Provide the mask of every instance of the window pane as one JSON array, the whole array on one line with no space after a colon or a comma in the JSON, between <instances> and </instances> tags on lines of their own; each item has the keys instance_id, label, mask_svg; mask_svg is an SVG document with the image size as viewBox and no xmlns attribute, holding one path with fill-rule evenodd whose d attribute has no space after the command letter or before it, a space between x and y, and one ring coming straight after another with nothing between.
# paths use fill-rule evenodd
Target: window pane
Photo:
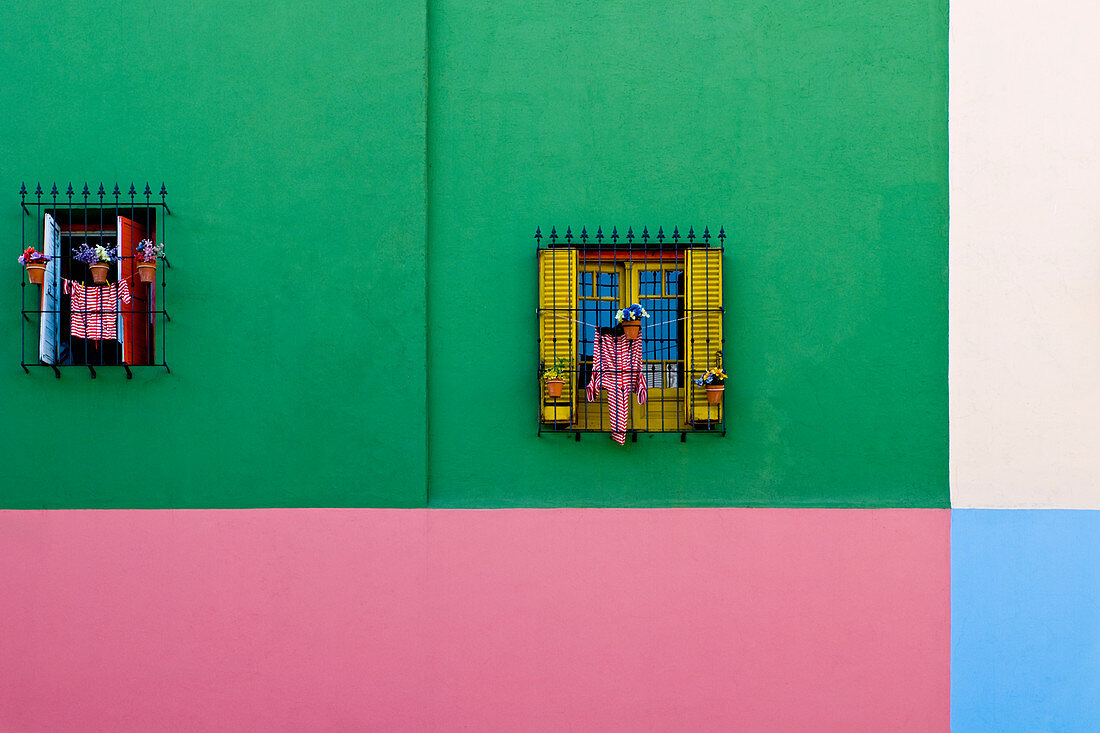
<instances>
[{"instance_id":1,"label":"window pane","mask_svg":"<svg viewBox=\"0 0 1100 733\"><path fill-rule=\"evenodd\" d=\"M591 377L591 362L594 350L593 343L596 329L602 327L610 327L614 325L614 316L619 306L617 300L609 301L582 299L578 302L578 320L583 323L577 323L579 364L578 383L581 387L587 384Z\"/></svg>"},{"instance_id":2,"label":"window pane","mask_svg":"<svg viewBox=\"0 0 1100 733\"><path fill-rule=\"evenodd\" d=\"M639 271L640 281L640 295L645 296L657 296L661 295L660 271Z\"/></svg>"},{"instance_id":3,"label":"window pane","mask_svg":"<svg viewBox=\"0 0 1100 733\"><path fill-rule=\"evenodd\" d=\"M593 329L586 324L596 322L599 302L590 300L579 300L579 319L582 323L577 325L578 329L578 338L580 359L591 359L593 351Z\"/></svg>"},{"instance_id":4,"label":"window pane","mask_svg":"<svg viewBox=\"0 0 1100 733\"><path fill-rule=\"evenodd\" d=\"M617 303L610 301L597 301L600 307L600 309L596 315L596 321L592 322L595 326L601 328L615 326L614 316L618 309Z\"/></svg>"},{"instance_id":5,"label":"window pane","mask_svg":"<svg viewBox=\"0 0 1100 733\"><path fill-rule=\"evenodd\" d=\"M593 351L593 338L596 328L615 326L614 316L618 309L618 302L580 299L579 304L579 313L578 336L579 352L582 359L591 359Z\"/></svg>"},{"instance_id":6,"label":"window pane","mask_svg":"<svg viewBox=\"0 0 1100 733\"><path fill-rule=\"evenodd\" d=\"M663 379L664 374L662 365L658 363L648 364L643 365L643 373L645 378L647 389L655 389L664 388Z\"/></svg>"},{"instance_id":7,"label":"window pane","mask_svg":"<svg viewBox=\"0 0 1100 733\"><path fill-rule=\"evenodd\" d=\"M666 294L671 295L677 295L682 294L681 287L683 272L681 271L668 271L666 274Z\"/></svg>"},{"instance_id":8,"label":"window pane","mask_svg":"<svg viewBox=\"0 0 1100 733\"><path fill-rule=\"evenodd\" d=\"M644 327L645 343L644 359L674 360L679 359L679 316L680 298L643 298L641 304L651 315Z\"/></svg>"},{"instance_id":9,"label":"window pane","mask_svg":"<svg viewBox=\"0 0 1100 733\"><path fill-rule=\"evenodd\" d=\"M592 284L592 274L587 272L580 272L578 275L578 286L579 296L582 297L591 296Z\"/></svg>"},{"instance_id":10,"label":"window pane","mask_svg":"<svg viewBox=\"0 0 1100 733\"><path fill-rule=\"evenodd\" d=\"M618 297L618 273L610 273L602 272L596 273L597 281L597 297Z\"/></svg>"}]
</instances>

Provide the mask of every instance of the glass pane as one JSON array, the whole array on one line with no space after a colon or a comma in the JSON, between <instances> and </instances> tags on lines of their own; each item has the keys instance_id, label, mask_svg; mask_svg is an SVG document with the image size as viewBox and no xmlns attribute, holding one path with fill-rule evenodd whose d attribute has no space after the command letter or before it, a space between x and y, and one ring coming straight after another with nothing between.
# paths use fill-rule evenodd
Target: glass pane
<instances>
[{"instance_id":1,"label":"glass pane","mask_svg":"<svg viewBox=\"0 0 1100 733\"><path fill-rule=\"evenodd\" d=\"M592 358L593 348L593 329L586 323L594 323L597 319L598 301L583 300L579 302L579 320L583 322L578 325L578 337L579 353L582 360Z\"/></svg>"},{"instance_id":2,"label":"glass pane","mask_svg":"<svg viewBox=\"0 0 1100 733\"><path fill-rule=\"evenodd\" d=\"M618 302L581 299L578 303L579 307L578 342L581 359L591 359L593 351L593 337L597 328L614 326L614 316L618 309Z\"/></svg>"},{"instance_id":3,"label":"glass pane","mask_svg":"<svg viewBox=\"0 0 1100 733\"><path fill-rule=\"evenodd\" d=\"M597 288L596 297L618 297L618 273L610 273L602 272L596 273L597 281Z\"/></svg>"},{"instance_id":4,"label":"glass pane","mask_svg":"<svg viewBox=\"0 0 1100 733\"><path fill-rule=\"evenodd\" d=\"M679 388L679 381L678 377L679 373L679 369L678 364L671 362L665 364L666 370L666 387L671 388Z\"/></svg>"},{"instance_id":5,"label":"glass pane","mask_svg":"<svg viewBox=\"0 0 1100 733\"><path fill-rule=\"evenodd\" d=\"M666 272L666 294L671 295L678 295L682 293L681 286L683 271L670 271Z\"/></svg>"},{"instance_id":6,"label":"glass pane","mask_svg":"<svg viewBox=\"0 0 1100 733\"><path fill-rule=\"evenodd\" d=\"M580 387L586 386L591 378L594 336L597 328L614 326L614 316L618 308L618 301L582 299L578 301L578 319L581 323L577 324L578 332L578 350L580 363L578 376Z\"/></svg>"},{"instance_id":7,"label":"glass pane","mask_svg":"<svg viewBox=\"0 0 1100 733\"><path fill-rule=\"evenodd\" d=\"M615 322L614 318L618 308L616 302L608 301L597 301L600 307L596 315L596 321L592 322L594 326L599 328L612 327Z\"/></svg>"},{"instance_id":8,"label":"glass pane","mask_svg":"<svg viewBox=\"0 0 1100 733\"><path fill-rule=\"evenodd\" d=\"M644 322L643 333L645 339L644 358L648 360L676 360L680 358L679 337L679 311L681 300L677 298L643 298L641 304L650 314L650 319Z\"/></svg>"},{"instance_id":9,"label":"glass pane","mask_svg":"<svg viewBox=\"0 0 1100 733\"><path fill-rule=\"evenodd\" d=\"M646 383L647 389L657 389L664 388L663 379L664 373L662 364L657 363L643 365L643 372Z\"/></svg>"},{"instance_id":10,"label":"glass pane","mask_svg":"<svg viewBox=\"0 0 1100 733\"><path fill-rule=\"evenodd\" d=\"M592 284L592 274L587 272L580 272L578 275L578 286L579 296L582 297L591 296Z\"/></svg>"},{"instance_id":11,"label":"glass pane","mask_svg":"<svg viewBox=\"0 0 1100 733\"><path fill-rule=\"evenodd\" d=\"M661 295L661 284L660 279L661 275L661 271L639 271L640 281L640 295L645 296L656 296Z\"/></svg>"}]
</instances>

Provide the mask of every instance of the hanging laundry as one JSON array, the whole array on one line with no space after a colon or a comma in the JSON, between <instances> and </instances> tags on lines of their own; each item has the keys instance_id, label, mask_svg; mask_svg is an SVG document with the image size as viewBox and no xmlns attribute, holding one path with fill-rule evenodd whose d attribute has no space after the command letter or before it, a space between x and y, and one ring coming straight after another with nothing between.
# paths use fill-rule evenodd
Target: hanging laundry
<instances>
[{"instance_id":1,"label":"hanging laundry","mask_svg":"<svg viewBox=\"0 0 1100 733\"><path fill-rule=\"evenodd\" d=\"M131 303L131 295L127 282L122 280L104 287L86 287L78 282L64 279L64 292L71 295L71 335L75 338L83 338L92 340L117 339L118 300L127 304Z\"/></svg>"},{"instance_id":2,"label":"hanging laundry","mask_svg":"<svg viewBox=\"0 0 1100 733\"><path fill-rule=\"evenodd\" d=\"M590 381L586 388L586 395L589 402L595 402L600 390L605 389L608 394L608 407L612 438L621 445L624 444L629 420L629 395L633 392L637 393L638 404L645 404L647 400L647 387L642 370L643 339L628 340L625 335L614 336L597 333L593 337L593 369Z\"/></svg>"}]
</instances>

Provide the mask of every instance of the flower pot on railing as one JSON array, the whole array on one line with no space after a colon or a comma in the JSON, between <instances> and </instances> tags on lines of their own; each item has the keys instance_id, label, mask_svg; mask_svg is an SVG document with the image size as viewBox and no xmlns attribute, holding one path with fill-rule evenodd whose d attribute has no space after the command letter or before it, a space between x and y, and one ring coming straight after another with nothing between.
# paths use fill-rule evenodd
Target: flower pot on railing
<instances>
[{"instance_id":1,"label":"flower pot on railing","mask_svg":"<svg viewBox=\"0 0 1100 733\"><path fill-rule=\"evenodd\" d=\"M45 269L51 257L38 252L32 247L28 247L18 259L19 263L24 265L26 269L29 282L33 284L44 284Z\"/></svg>"},{"instance_id":2,"label":"flower pot on railing","mask_svg":"<svg viewBox=\"0 0 1100 733\"><path fill-rule=\"evenodd\" d=\"M107 279L108 271L111 266L109 263L97 263L89 265L89 268L91 272L93 283L97 285L103 285L107 284Z\"/></svg>"},{"instance_id":3,"label":"flower pot on railing","mask_svg":"<svg viewBox=\"0 0 1100 733\"><path fill-rule=\"evenodd\" d=\"M554 366L543 369L541 376L546 386L548 397L561 397L565 378L571 371L571 364L565 359L560 357L555 360Z\"/></svg>"},{"instance_id":4,"label":"flower pot on railing","mask_svg":"<svg viewBox=\"0 0 1100 733\"><path fill-rule=\"evenodd\" d=\"M73 251L73 259L87 265L91 271L93 283L97 285L107 285L107 275L112 263L118 260L118 249L109 243L105 246L101 244L93 245L83 243Z\"/></svg>"},{"instance_id":5,"label":"flower pot on railing","mask_svg":"<svg viewBox=\"0 0 1100 733\"><path fill-rule=\"evenodd\" d=\"M141 282L150 283L154 283L158 257L163 257L164 251L164 244L154 244L150 239L143 239L136 248L136 264L139 278Z\"/></svg>"},{"instance_id":6,"label":"flower pot on railing","mask_svg":"<svg viewBox=\"0 0 1100 733\"><path fill-rule=\"evenodd\" d=\"M635 303L630 306L619 311L615 314L616 322L622 325L624 334L628 340L634 340L639 337L641 324L641 318L648 318L649 314L639 304Z\"/></svg>"},{"instance_id":7,"label":"flower pot on railing","mask_svg":"<svg viewBox=\"0 0 1100 733\"><path fill-rule=\"evenodd\" d=\"M29 282L33 284L44 284L46 265L37 263L31 263L26 265L26 269Z\"/></svg>"},{"instance_id":8,"label":"flower pot on railing","mask_svg":"<svg viewBox=\"0 0 1100 733\"><path fill-rule=\"evenodd\" d=\"M697 378L693 380L694 384L699 387L704 387L706 392L707 402L710 404L717 404L721 401L724 390L724 382L728 378L721 366L708 369ZM718 351L715 355L717 361L720 363L722 352Z\"/></svg>"}]
</instances>

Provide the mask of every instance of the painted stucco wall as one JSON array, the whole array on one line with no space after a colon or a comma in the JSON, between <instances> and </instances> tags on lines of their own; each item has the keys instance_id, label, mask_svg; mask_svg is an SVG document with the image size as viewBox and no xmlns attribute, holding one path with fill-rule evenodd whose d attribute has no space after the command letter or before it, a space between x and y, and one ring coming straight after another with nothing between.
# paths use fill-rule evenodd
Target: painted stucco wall
<instances>
[{"instance_id":1,"label":"painted stucco wall","mask_svg":"<svg viewBox=\"0 0 1100 733\"><path fill-rule=\"evenodd\" d=\"M844 505L947 506L947 2L749 3L721 10L714 4L651 2L479 3L441 0L430 3L428 372L431 504L439 506L656 505ZM536 367L534 229L557 227L725 225L730 234L724 259L728 438L645 436L623 448L602 436L536 438L533 380Z\"/></svg>"},{"instance_id":2,"label":"painted stucco wall","mask_svg":"<svg viewBox=\"0 0 1100 733\"><path fill-rule=\"evenodd\" d=\"M1100 266L1100 215L1094 202L1100 179L1100 104L1094 91L1100 58L1093 31L1098 20L1095 2L1063 0L1038 7L1018 0L953 3L951 17L951 304L952 722L957 731L1100 730L1100 705L1097 701L1100 637L1097 621L1100 509Z\"/></svg>"},{"instance_id":3,"label":"painted stucco wall","mask_svg":"<svg viewBox=\"0 0 1100 733\"><path fill-rule=\"evenodd\" d=\"M426 5L365 3L86 7L70 2L25 7L0 44L7 76L0 81L0 189L10 191L0 230L19 231L18 182L167 182L174 214L168 221L171 373L24 375L18 367L18 315L0 321L0 441L26 460L8 461L0 490L0 533L0 634L0 728L129 730L247 728L614 728L943 730L949 715L947 183L947 2L940 1L754 3L729 10L691 2L483 3L431 0ZM536 438L531 380L535 366L535 225L725 225L729 437L648 436L621 448L601 436ZM89 469L89 425L103 430L112 459Z\"/></svg>"},{"instance_id":4,"label":"painted stucco wall","mask_svg":"<svg viewBox=\"0 0 1100 733\"><path fill-rule=\"evenodd\" d=\"M8 205L0 206L0 228L12 254L4 259L8 310L0 322L0 388L6 417L0 423L0 442L9 456L0 488L0 506L21 508L423 505L425 500L424 237L425 8L422 2L341 2L319 5L279 0L249 9L237 4L92 5L74 2L22 5L0 40L3 78L0 82L0 186ZM165 353L173 373L142 368L130 383L119 369L101 369L95 382L76 368L57 381L48 369L25 375L19 367L18 266L14 264L20 231L19 184L82 183L167 184L173 214L167 221L169 326Z\"/></svg>"},{"instance_id":5,"label":"painted stucco wall","mask_svg":"<svg viewBox=\"0 0 1100 733\"><path fill-rule=\"evenodd\" d=\"M948 719L948 510L707 509L436 510L0 511L0 582L20 592L0 594L0 731L380 731L732 730L945 731Z\"/></svg>"},{"instance_id":6,"label":"painted stucco wall","mask_svg":"<svg viewBox=\"0 0 1100 733\"><path fill-rule=\"evenodd\" d=\"M1038 7L1018 0L983 0L953 5L951 59L951 506L1100 508L1100 229L1096 194L1100 186L1100 101L1094 92L1100 49L1095 40L1098 6L1084 0L1063 0Z\"/></svg>"},{"instance_id":7,"label":"painted stucco wall","mask_svg":"<svg viewBox=\"0 0 1100 733\"><path fill-rule=\"evenodd\" d=\"M1100 729L1100 703L1095 692L1100 686L1100 625L1096 611L1100 604L1100 512L1073 510L996 510L952 509L951 546L952 661L951 670L952 723L956 731L1092 731Z\"/></svg>"},{"instance_id":8,"label":"painted stucco wall","mask_svg":"<svg viewBox=\"0 0 1100 733\"><path fill-rule=\"evenodd\" d=\"M17 366L18 318L2 321L0 389L17 420L5 421L0 439L29 453L48 440L53 479L32 461L14 464L0 506L95 507L705 505L941 506L947 505L946 123L946 2L759 4L724 13L696 4L572 2L539 8L518 1L484 5L443 0L419 6L274 4L254 19L233 7L102 9L31 6L0 47L8 69L0 134L9 146L0 173L13 198L0 223L13 236L20 226L14 195L20 181L167 181L171 201L168 356L174 374L144 373L130 383L119 373L24 376ZM537 439L531 383L535 362L533 230L550 224L725 225L729 438L649 436L623 449L604 439ZM87 424L121 433L115 470L86 470Z\"/></svg>"}]
</instances>

